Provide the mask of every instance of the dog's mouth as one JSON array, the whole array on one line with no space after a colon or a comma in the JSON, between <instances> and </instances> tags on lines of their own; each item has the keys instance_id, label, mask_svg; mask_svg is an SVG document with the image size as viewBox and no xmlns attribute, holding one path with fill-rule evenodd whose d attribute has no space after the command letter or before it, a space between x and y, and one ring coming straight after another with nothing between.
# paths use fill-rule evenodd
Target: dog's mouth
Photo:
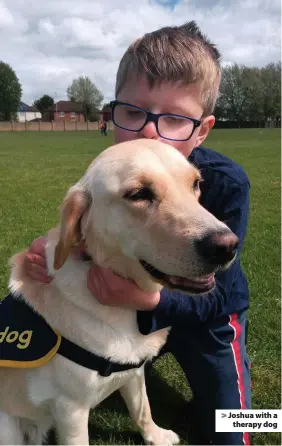
<instances>
[{"instance_id":1,"label":"dog's mouth","mask_svg":"<svg viewBox=\"0 0 282 446\"><path fill-rule=\"evenodd\" d=\"M140 262L143 267L153 278L161 283L171 289L176 289L195 294L201 294L206 293L210 291L214 288L215 284L215 280L214 273L195 278L187 278L176 276L169 275L160 271L145 261L141 260Z\"/></svg>"}]
</instances>

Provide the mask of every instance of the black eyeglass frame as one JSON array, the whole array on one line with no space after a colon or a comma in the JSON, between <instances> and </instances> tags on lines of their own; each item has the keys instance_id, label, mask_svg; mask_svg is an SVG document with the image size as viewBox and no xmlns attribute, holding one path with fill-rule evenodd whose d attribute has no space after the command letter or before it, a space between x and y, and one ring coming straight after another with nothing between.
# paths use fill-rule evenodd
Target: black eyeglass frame
<instances>
[{"instance_id":1,"label":"black eyeglass frame","mask_svg":"<svg viewBox=\"0 0 282 446\"><path fill-rule=\"evenodd\" d=\"M154 122L156 127L157 132L160 137L167 140L176 141L188 141L192 136L196 128L201 125L201 120L196 119L183 115L167 113L156 114L146 110L142 108L129 103L123 102L116 100L110 102L110 107L112 111L112 118L114 125L124 130L129 131L136 133L141 131L145 127L148 122ZM165 116L172 116L189 120L193 123L193 128L189 137L184 139L178 139L165 137L161 135L159 131L158 124L159 118ZM116 123L114 117L114 111L117 105L129 106L143 112L147 115L144 123L139 129L135 130L129 129L122 126Z\"/></svg>"}]
</instances>

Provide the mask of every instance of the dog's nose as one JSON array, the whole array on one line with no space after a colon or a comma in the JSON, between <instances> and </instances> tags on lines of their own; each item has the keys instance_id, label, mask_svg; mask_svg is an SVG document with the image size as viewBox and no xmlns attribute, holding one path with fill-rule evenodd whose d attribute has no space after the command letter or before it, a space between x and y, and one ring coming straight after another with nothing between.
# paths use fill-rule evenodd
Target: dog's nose
<instances>
[{"instance_id":1,"label":"dog's nose","mask_svg":"<svg viewBox=\"0 0 282 446\"><path fill-rule=\"evenodd\" d=\"M238 247L239 241L238 237L234 233L230 231L223 232L214 232L209 234L200 240L197 241L197 248L199 253L208 261L213 264L223 265L233 260L236 254L236 251Z\"/></svg>"}]
</instances>

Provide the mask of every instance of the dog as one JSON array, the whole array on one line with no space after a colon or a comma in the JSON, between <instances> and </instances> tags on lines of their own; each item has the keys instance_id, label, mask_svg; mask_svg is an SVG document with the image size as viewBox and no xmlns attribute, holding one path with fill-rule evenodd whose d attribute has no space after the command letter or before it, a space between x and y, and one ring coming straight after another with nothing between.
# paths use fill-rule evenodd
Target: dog
<instances>
[{"instance_id":1,"label":"dog","mask_svg":"<svg viewBox=\"0 0 282 446\"><path fill-rule=\"evenodd\" d=\"M13 256L9 286L10 290L70 342L91 353L118 364L131 363L131 368L104 376L57 353L41 367L29 368L0 367L0 444L41 444L50 428L55 427L59 444L89 444L88 431L89 411L115 391L119 390L128 408L131 417L147 444L171 445L180 442L177 434L156 425L153 421L147 396L144 375L144 363L156 356L166 341L170 327L145 335L139 332L135 310L101 305L87 288L87 275L91 262L83 262L73 255L73 247L85 248L95 263L111 269L121 276L133 280L141 288L149 292L158 292L164 287L181 290L190 294L205 294L215 286L214 274L217 270L227 268L235 258L238 239L225 224L213 216L199 204L201 175L197 168L188 162L184 156L167 144L153 140L140 140L112 145L96 158L79 181L69 189L62 203L60 226L49 231L46 252L48 269L53 278L51 284L42 284L31 280L26 274L24 264L26 250Z\"/></svg>"}]
</instances>

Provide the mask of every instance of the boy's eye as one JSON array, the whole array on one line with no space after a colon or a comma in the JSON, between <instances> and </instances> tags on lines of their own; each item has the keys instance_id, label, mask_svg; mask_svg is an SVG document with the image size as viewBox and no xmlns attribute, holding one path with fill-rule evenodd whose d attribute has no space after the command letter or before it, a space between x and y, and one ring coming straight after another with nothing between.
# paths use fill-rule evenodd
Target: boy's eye
<instances>
[{"instance_id":1,"label":"boy's eye","mask_svg":"<svg viewBox=\"0 0 282 446\"><path fill-rule=\"evenodd\" d=\"M169 122L173 122L171 123L178 122L182 119L174 116L166 116L165 119Z\"/></svg>"},{"instance_id":2,"label":"boy's eye","mask_svg":"<svg viewBox=\"0 0 282 446\"><path fill-rule=\"evenodd\" d=\"M126 110L127 115L131 117L139 117L143 115L144 113L142 111L136 110Z\"/></svg>"},{"instance_id":3,"label":"boy's eye","mask_svg":"<svg viewBox=\"0 0 282 446\"><path fill-rule=\"evenodd\" d=\"M171 115L167 115L160 118L160 121L165 121L166 125L176 126L181 127L184 125L186 126L191 124L191 121L188 120L178 116Z\"/></svg>"}]
</instances>

